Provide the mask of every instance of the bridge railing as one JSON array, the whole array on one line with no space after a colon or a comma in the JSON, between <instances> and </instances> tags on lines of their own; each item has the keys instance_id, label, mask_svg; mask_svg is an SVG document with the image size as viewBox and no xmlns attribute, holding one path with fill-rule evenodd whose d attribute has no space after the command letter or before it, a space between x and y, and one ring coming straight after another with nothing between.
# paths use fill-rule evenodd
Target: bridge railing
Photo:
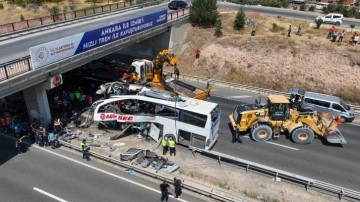
<instances>
[{"instance_id":1,"label":"bridge railing","mask_svg":"<svg viewBox=\"0 0 360 202\"><path fill-rule=\"evenodd\" d=\"M131 1L126 2L126 1L98 6L90 7L78 10L73 10L75 11L61 13L56 15L48 16L44 16L39 18L29 19L21 21L5 24L0 25L0 36L4 36L10 34L27 30L39 27L52 25L58 23L62 23L70 21L81 18L84 18L99 14L118 10L128 8L137 7L141 8L156 5L163 2L160 0L155 1L151 1L141 4L136 4Z\"/></svg>"},{"instance_id":2,"label":"bridge railing","mask_svg":"<svg viewBox=\"0 0 360 202\"><path fill-rule=\"evenodd\" d=\"M268 89L253 86L249 86L236 83L229 82L218 80L214 80L214 85L216 85L228 87L239 90L247 91L256 93L265 94L270 94L287 95L286 92L284 92ZM184 75L180 75L181 78L186 79L194 80L199 82L206 83L208 79L208 78L201 77L190 75L182 74ZM355 105L351 105L349 104L350 107L354 109L355 113L356 116L360 116L360 106Z\"/></svg>"},{"instance_id":3,"label":"bridge railing","mask_svg":"<svg viewBox=\"0 0 360 202\"><path fill-rule=\"evenodd\" d=\"M25 56L27 57L20 58L6 63L0 64L0 81L6 80L24 73L30 71L32 71L32 65L30 56ZM168 14L168 21L171 21L189 14L189 9L181 9L176 11L170 12Z\"/></svg>"}]
</instances>

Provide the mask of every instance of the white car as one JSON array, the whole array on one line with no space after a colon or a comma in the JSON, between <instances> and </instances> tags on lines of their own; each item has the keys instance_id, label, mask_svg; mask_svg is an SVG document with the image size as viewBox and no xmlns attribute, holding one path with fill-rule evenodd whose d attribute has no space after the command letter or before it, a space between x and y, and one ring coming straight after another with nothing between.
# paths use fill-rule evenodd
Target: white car
<instances>
[{"instance_id":1,"label":"white car","mask_svg":"<svg viewBox=\"0 0 360 202\"><path fill-rule=\"evenodd\" d=\"M327 23L331 24L340 25L342 24L343 14L334 13L330 13L328 14L316 17L316 20L320 19L323 20L323 23Z\"/></svg>"},{"instance_id":2,"label":"white car","mask_svg":"<svg viewBox=\"0 0 360 202\"><path fill-rule=\"evenodd\" d=\"M328 3L323 2L319 2L315 5L315 9L319 10L323 10L325 8L330 4Z\"/></svg>"}]
</instances>

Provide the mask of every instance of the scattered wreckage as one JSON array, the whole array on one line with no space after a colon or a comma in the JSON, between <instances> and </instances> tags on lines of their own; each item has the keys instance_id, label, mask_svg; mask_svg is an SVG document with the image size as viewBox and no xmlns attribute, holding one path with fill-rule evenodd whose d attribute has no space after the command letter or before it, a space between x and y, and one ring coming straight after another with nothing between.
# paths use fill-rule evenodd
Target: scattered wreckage
<instances>
[{"instance_id":1,"label":"scattered wreckage","mask_svg":"<svg viewBox=\"0 0 360 202\"><path fill-rule=\"evenodd\" d=\"M125 161L130 161L132 166L133 165L140 165L144 168L151 166L157 171L158 171L163 168L166 168L168 173L172 173L173 172L179 168L180 167L173 162L174 161L170 161L166 158L161 156L156 155L158 154L149 150L145 150L134 148L130 148L125 152L120 154L120 160Z\"/></svg>"}]
</instances>

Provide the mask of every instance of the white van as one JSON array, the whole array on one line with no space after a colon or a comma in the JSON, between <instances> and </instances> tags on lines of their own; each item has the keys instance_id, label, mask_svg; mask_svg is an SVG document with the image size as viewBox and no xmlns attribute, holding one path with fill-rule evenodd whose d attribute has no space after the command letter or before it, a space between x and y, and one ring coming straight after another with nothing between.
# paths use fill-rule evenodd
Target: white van
<instances>
[{"instance_id":1,"label":"white van","mask_svg":"<svg viewBox=\"0 0 360 202\"><path fill-rule=\"evenodd\" d=\"M300 96L301 98L300 106L298 106L298 110L302 112L306 112L315 111L322 113L327 112L331 113L334 117L340 117L341 122L351 122L355 119L354 111L351 107L344 102L341 98L335 96L317 93L306 91L301 90L297 88L292 88L288 90L288 95L298 97L296 96Z\"/></svg>"},{"instance_id":2,"label":"white van","mask_svg":"<svg viewBox=\"0 0 360 202\"><path fill-rule=\"evenodd\" d=\"M319 10L323 10L325 8L330 4L328 3L323 2L319 2L315 5L315 9Z\"/></svg>"}]
</instances>

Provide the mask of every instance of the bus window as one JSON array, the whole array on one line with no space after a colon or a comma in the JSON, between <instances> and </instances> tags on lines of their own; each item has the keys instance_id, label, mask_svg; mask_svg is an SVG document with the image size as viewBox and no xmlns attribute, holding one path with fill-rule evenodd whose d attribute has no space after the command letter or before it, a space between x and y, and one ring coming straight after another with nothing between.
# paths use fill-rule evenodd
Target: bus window
<instances>
[{"instance_id":1,"label":"bus window","mask_svg":"<svg viewBox=\"0 0 360 202\"><path fill-rule=\"evenodd\" d=\"M178 114L176 109L169 107L161 105L157 105L155 109L157 115L167 117L177 117L177 113Z\"/></svg>"},{"instance_id":2,"label":"bus window","mask_svg":"<svg viewBox=\"0 0 360 202\"><path fill-rule=\"evenodd\" d=\"M211 118L212 122L214 122L220 118L221 114L220 108L218 105L211 113Z\"/></svg>"},{"instance_id":3,"label":"bus window","mask_svg":"<svg viewBox=\"0 0 360 202\"><path fill-rule=\"evenodd\" d=\"M190 112L183 110L180 111L179 121L190 124L196 126L204 128L206 124L207 116L205 115L199 114L192 112Z\"/></svg>"}]
</instances>

